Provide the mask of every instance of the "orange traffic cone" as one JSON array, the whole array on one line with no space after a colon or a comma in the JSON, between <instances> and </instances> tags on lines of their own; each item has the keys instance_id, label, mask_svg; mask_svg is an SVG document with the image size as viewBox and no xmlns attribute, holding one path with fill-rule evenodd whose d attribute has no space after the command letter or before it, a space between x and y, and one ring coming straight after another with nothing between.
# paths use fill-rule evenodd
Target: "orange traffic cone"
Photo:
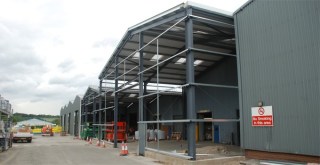
<instances>
[{"instance_id":1,"label":"orange traffic cone","mask_svg":"<svg viewBox=\"0 0 320 165\"><path fill-rule=\"evenodd\" d=\"M101 147L104 148L106 148L105 141L103 139Z\"/></svg>"},{"instance_id":2,"label":"orange traffic cone","mask_svg":"<svg viewBox=\"0 0 320 165\"><path fill-rule=\"evenodd\" d=\"M128 154L128 148L126 143L122 142L121 147L120 157L121 156L127 156Z\"/></svg>"},{"instance_id":3,"label":"orange traffic cone","mask_svg":"<svg viewBox=\"0 0 320 165\"><path fill-rule=\"evenodd\" d=\"M97 147L101 146L100 145L100 140L98 140L96 144Z\"/></svg>"}]
</instances>

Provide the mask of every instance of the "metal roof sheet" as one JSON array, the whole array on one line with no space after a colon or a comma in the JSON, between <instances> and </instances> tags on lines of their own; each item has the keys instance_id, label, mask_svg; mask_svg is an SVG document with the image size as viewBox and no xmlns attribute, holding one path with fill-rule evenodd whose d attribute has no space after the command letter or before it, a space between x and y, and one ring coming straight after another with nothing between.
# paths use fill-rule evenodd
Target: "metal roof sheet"
<instances>
[{"instance_id":1,"label":"metal roof sheet","mask_svg":"<svg viewBox=\"0 0 320 165\"><path fill-rule=\"evenodd\" d=\"M114 60L115 56L119 56L121 61L126 58L126 63L119 64L119 73L126 82L134 79L138 76L139 70L137 66L139 61L136 57L127 58L128 56L134 54L139 48L139 39L138 34L143 31L144 35L144 42L147 43L165 31L179 20L187 16L185 10L190 7L193 9L194 19L199 19L198 21L194 21L194 47L201 49L204 48L213 52L217 52L229 54L235 54L234 32L233 19L230 13L214 8L209 7L192 2L187 2L178 5L157 15L135 25L129 28L116 48L101 72L98 79L114 79L113 72L115 67ZM184 30L184 21L182 21L173 28L169 30L159 38L159 53L162 57L159 62L166 60L175 54L184 50L185 35ZM184 54L183 54L170 61L161 69L159 83L168 84L184 84L185 80L185 67L184 63L179 64L178 62L179 58L183 58ZM221 54L210 54L202 52L195 52L195 60L199 60L204 61L195 66L195 74L196 76L213 65L221 59ZM157 43L153 42L148 46L144 48L144 67L147 68L156 64L156 61L152 59L156 53ZM145 73L146 80L149 80L154 83L156 79L155 77L156 69L154 68ZM203 23L199 18L203 17L212 20L209 24ZM127 75L124 77L124 72Z\"/></svg>"},{"instance_id":2,"label":"metal roof sheet","mask_svg":"<svg viewBox=\"0 0 320 165\"><path fill-rule=\"evenodd\" d=\"M18 127L20 125L38 126L49 125L50 125L54 124L46 121L45 121L37 119L28 119L30 120L20 121L22 122L17 122Z\"/></svg>"}]
</instances>

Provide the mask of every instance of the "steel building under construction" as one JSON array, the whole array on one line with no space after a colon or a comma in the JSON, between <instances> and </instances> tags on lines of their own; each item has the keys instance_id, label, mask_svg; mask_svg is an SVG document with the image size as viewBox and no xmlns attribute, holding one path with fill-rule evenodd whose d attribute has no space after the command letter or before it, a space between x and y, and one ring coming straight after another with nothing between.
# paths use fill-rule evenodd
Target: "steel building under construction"
<instances>
[{"instance_id":1,"label":"steel building under construction","mask_svg":"<svg viewBox=\"0 0 320 165\"><path fill-rule=\"evenodd\" d=\"M319 83L320 67L319 60L320 35L319 14L320 2L315 0L303 1L274 1L250 0L233 14L209 7L190 2L183 3L135 25L128 29L103 68L99 76L99 86L88 88L81 101L78 127L82 132L86 127L91 126L94 138L106 139L105 129L111 123L126 122L126 131L133 128L135 137L139 139L137 153L144 156L146 150L193 160L197 159L197 142L208 141L213 144L225 144L240 147L247 158L287 160L305 162L319 162L320 153L319 106L320 94ZM187 154L173 154L162 149L160 134L162 130L165 139L175 136L186 141L184 148ZM157 132L156 147L149 144L151 131ZM117 148L119 135L115 133L113 137L113 146ZM117 132L119 128L114 126L112 131Z\"/></svg>"}]
</instances>

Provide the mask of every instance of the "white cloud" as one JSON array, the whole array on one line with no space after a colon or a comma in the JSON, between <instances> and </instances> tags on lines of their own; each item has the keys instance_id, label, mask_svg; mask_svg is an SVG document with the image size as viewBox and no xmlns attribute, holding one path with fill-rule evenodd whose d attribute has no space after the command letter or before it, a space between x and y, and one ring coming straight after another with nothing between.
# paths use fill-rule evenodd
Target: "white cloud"
<instances>
[{"instance_id":1,"label":"white cloud","mask_svg":"<svg viewBox=\"0 0 320 165\"><path fill-rule=\"evenodd\" d=\"M129 27L134 25L157 14L183 2L176 0L164 0L160 1L138 0L133 1L123 0L112 1L100 0L43 0L39 1L29 0L0 1L0 94L11 101L15 112L50 114L60 114L60 108L70 101L74 99L75 95L84 93L88 85L94 85L98 84L98 75L123 35ZM233 1L235 0L198 0L194 2L211 6L232 12L247 0Z\"/></svg>"}]
</instances>

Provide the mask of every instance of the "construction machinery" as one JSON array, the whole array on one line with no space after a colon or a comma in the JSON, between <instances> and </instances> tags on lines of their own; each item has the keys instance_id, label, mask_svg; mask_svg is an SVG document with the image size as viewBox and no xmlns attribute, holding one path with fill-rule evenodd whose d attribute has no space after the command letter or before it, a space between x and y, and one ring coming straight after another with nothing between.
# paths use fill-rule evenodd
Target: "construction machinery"
<instances>
[{"instance_id":1,"label":"construction machinery","mask_svg":"<svg viewBox=\"0 0 320 165\"><path fill-rule=\"evenodd\" d=\"M54 136L53 129L51 125L45 125L44 127L43 125L42 132L42 136Z\"/></svg>"},{"instance_id":2,"label":"construction machinery","mask_svg":"<svg viewBox=\"0 0 320 165\"><path fill-rule=\"evenodd\" d=\"M95 137L94 136L93 130L89 123L86 123L83 129L80 134L81 138L82 139L86 140L87 139Z\"/></svg>"},{"instance_id":3,"label":"construction machinery","mask_svg":"<svg viewBox=\"0 0 320 165\"><path fill-rule=\"evenodd\" d=\"M126 123L127 122L117 122L117 124L113 124L115 123L113 122L105 124L107 125L106 134L106 139L109 141L114 141L114 140L115 129L113 128L117 127L117 141L122 141L126 142L127 140Z\"/></svg>"}]
</instances>

